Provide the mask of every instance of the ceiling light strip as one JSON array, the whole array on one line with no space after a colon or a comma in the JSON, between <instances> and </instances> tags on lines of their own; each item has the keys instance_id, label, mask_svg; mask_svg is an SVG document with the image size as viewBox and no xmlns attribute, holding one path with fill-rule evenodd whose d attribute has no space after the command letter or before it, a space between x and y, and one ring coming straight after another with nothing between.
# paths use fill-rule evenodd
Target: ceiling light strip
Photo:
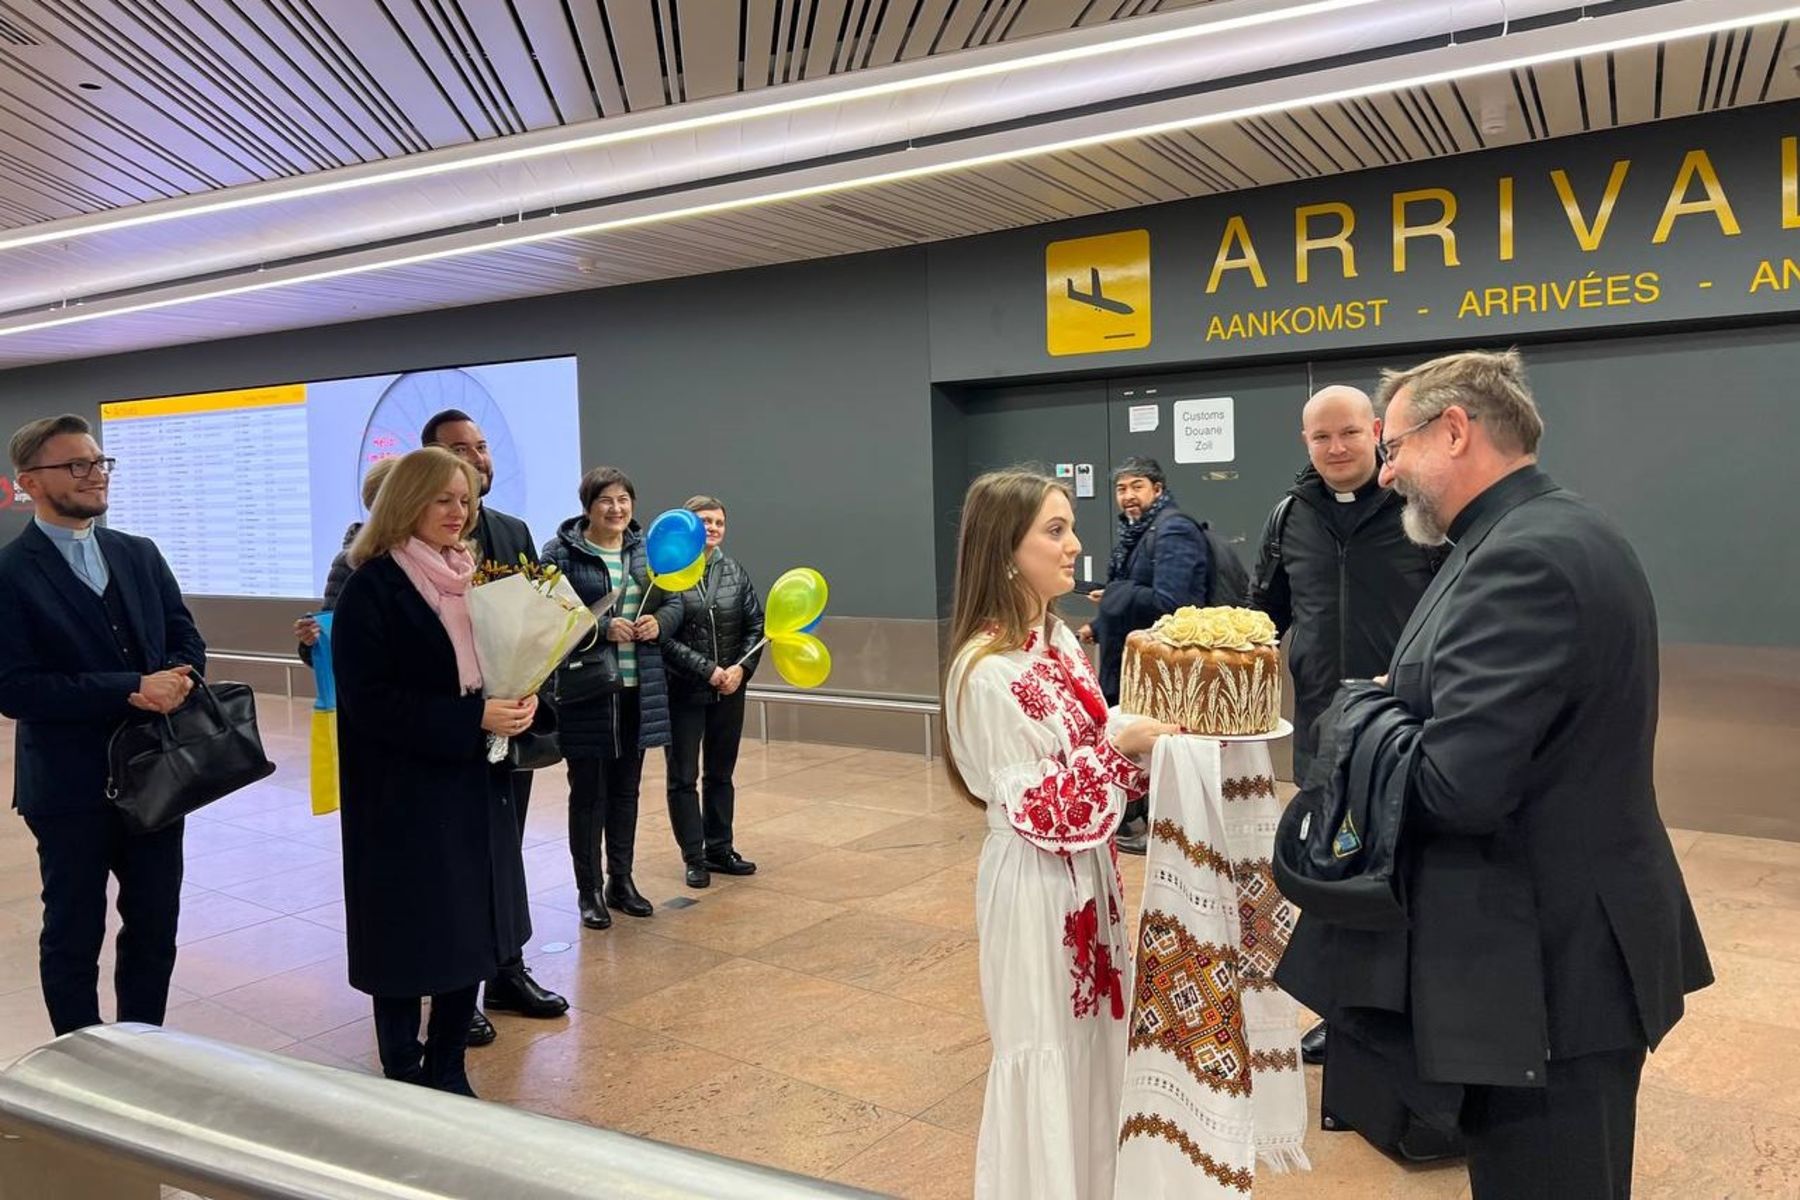
<instances>
[{"instance_id":1,"label":"ceiling light strip","mask_svg":"<svg viewBox=\"0 0 1800 1200\"><path fill-rule=\"evenodd\" d=\"M1699 37L1757 25L1800 19L1800 4L1773 11L1693 23L1671 30L1651 31L1443 69L1395 79L1146 124L1033 145L915 165L894 170L577 225L564 226L313 271L275 269L266 278L193 293L112 305L104 302L82 311L58 308L53 316L0 325L0 338L177 306L509 249L546 241L595 235L966 170L1089 147L1460 80L1479 75L1497 74L1594 54L1616 53L1682 38ZM1595 31L1609 22L1645 15L1649 9L1615 17L1594 19L1552 32L1576 28ZM1488 44L1472 43L1456 49L1465 52L1488 48ZM1521 33L1514 40L1532 37Z\"/></svg>"},{"instance_id":2,"label":"ceiling light strip","mask_svg":"<svg viewBox=\"0 0 1800 1200\"><path fill-rule=\"evenodd\" d=\"M265 188L244 184L244 194L172 199L146 208L53 223L56 227L0 236L0 252L168 221L215 214L273 203L305 199L378 185L399 183L454 172L486 168L545 156L593 149L653 137L662 137L931 88L943 88L994 75L1019 73L1105 56L1320 16L1382 2L1378 0L1312 0L1306 3L1080 45L1019 57L1008 57L920 75L785 98L747 108L736 107L634 126L552 138L531 145L502 148L422 163L398 162L386 169L356 170L342 177L295 185L283 181Z\"/></svg>"}]
</instances>

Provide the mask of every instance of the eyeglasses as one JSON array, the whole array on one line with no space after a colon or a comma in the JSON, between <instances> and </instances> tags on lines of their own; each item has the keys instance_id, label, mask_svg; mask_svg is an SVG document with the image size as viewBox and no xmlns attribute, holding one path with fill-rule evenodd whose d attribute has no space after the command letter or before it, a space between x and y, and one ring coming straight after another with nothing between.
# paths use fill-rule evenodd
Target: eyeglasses
<instances>
[{"instance_id":1,"label":"eyeglasses","mask_svg":"<svg viewBox=\"0 0 1800 1200\"><path fill-rule=\"evenodd\" d=\"M1377 445L1385 459L1391 460L1402 442L1421 431L1444 415L1444 410L1381 442Z\"/></svg>"},{"instance_id":2,"label":"eyeglasses","mask_svg":"<svg viewBox=\"0 0 1800 1200\"><path fill-rule=\"evenodd\" d=\"M26 468L21 471L46 471L60 469L66 470L74 480L86 479L93 471L98 470L102 476L109 476L113 473L117 460L112 457L102 457L94 460L72 460L58 463L44 464Z\"/></svg>"}]
</instances>

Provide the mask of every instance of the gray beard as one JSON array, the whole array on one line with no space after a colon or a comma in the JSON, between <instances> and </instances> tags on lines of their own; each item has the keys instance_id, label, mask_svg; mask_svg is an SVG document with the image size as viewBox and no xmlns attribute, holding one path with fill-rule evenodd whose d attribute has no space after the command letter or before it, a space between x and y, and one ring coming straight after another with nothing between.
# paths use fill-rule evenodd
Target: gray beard
<instances>
[{"instance_id":1,"label":"gray beard","mask_svg":"<svg viewBox=\"0 0 1800 1200\"><path fill-rule=\"evenodd\" d=\"M1447 540L1447 530L1433 510L1417 496L1407 496L1402 515L1403 529L1409 540L1422 547L1430 548L1443 545Z\"/></svg>"}]
</instances>

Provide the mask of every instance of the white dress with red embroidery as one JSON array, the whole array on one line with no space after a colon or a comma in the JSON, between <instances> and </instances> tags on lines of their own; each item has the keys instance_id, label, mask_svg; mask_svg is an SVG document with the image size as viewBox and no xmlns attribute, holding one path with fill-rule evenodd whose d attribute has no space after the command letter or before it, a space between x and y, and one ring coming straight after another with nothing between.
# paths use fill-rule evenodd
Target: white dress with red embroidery
<instances>
[{"instance_id":1,"label":"white dress with red embroidery","mask_svg":"<svg viewBox=\"0 0 1800 1200\"><path fill-rule=\"evenodd\" d=\"M979 866L977 897L981 990L993 1050L977 1153L975 1196L1024 1200L1084 1200L1112 1195L1129 1008L1131 955L1123 920L1124 905L1112 838L1127 802L1145 795L1147 774L1115 749L1107 736L1107 710L1090 666L1071 632L1058 621L1048 641L1034 632L1025 649L976 657L973 646L959 653L946 680L946 715L951 751L970 791L987 803L988 831Z\"/></svg>"}]
</instances>

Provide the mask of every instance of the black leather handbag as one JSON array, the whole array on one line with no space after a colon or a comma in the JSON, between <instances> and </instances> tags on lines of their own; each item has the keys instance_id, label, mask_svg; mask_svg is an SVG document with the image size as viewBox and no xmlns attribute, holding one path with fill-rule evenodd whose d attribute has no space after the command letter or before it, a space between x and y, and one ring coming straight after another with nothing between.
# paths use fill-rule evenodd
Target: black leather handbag
<instances>
[{"instance_id":1,"label":"black leather handbag","mask_svg":"<svg viewBox=\"0 0 1800 1200\"><path fill-rule=\"evenodd\" d=\"M512 736L509 740L506 762L513 771L533 771L553 766L562 759L556 709L547 696L540 692L538 707L531 727L524 733Z\"/></svg>"},{"instance_id":2,"label":"black leather handbag","mask_svg":"<svg viewBox=\"0 0 1800 1200\"><path fill-rule=\"evenodd\" d=\"M264 753L256 718L254 695L249 685L230 681L211 686L195 675L195 689L186 705L172 713L124 723L110 737L107 798L119 809L129 829L139 833L157 832L203 806L271 775L276 769Z\"/></svg>"},{"instance_id":3,"label":"black leather handbag","mask_svg":"<svg viewBox=\"0 0 1800 1200\"><path fill-rule=\"evenodd\" d=\"M554 702L561 705L588 703L623 690L623 681L619 668L615 643L601 640L588 649L574 653L555 671L553 685Z\"/></svg>"}]
</instances>

